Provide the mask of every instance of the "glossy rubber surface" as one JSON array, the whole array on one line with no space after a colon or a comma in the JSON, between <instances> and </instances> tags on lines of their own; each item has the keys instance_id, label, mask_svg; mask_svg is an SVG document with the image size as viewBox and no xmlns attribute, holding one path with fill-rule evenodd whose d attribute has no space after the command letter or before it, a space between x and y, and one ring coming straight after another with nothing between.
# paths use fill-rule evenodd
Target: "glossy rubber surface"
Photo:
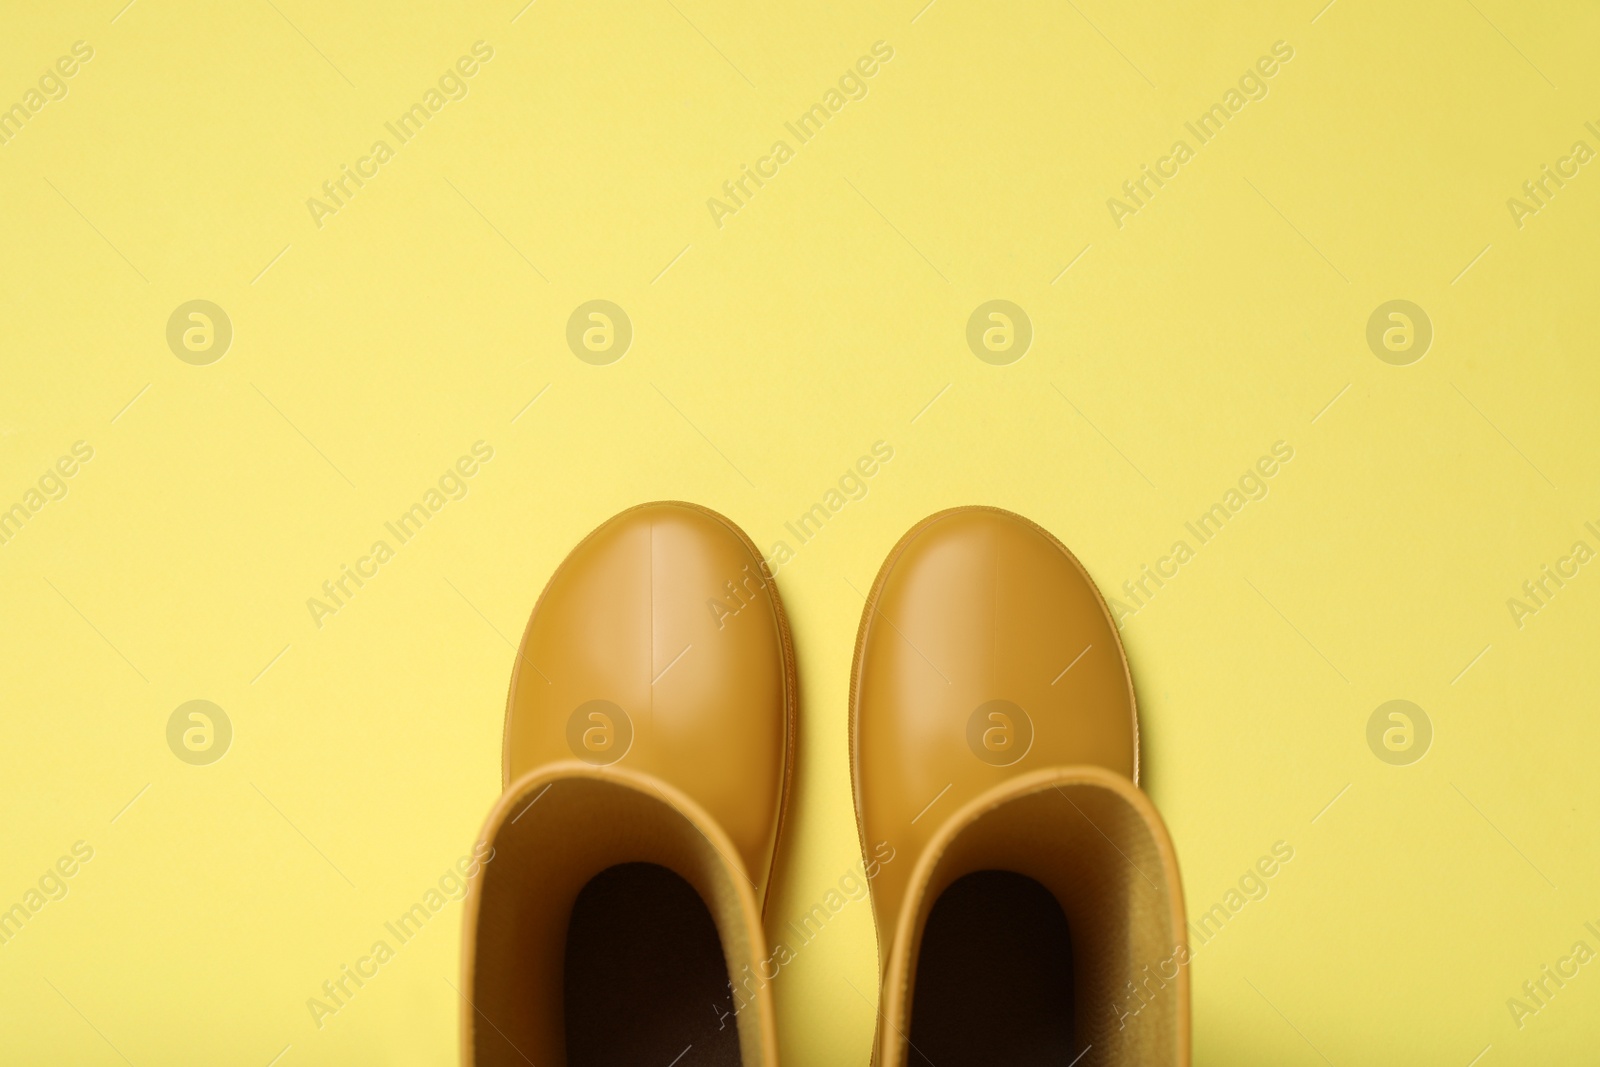
<instances>
[{"instance_id":1,"label":"glossy rubber surface","mask_svg":"<svg viewBox=\"0 0 1600 1067\"><path fill-rule=\"evenodd\" d=\"M663 501L634 507L607 521L576 547L553 575L529 620L515 666L508 699L504 752L504 783L546 763L577 758L593 766L629 768L674 783L703 807L731 837L759 899L764 901L788 787L796 700L793 654L780 601L751 541L727 519L698 505Z\"/></svg>"},{"instance_id":2,"label":"glossy rubber surface","mask_svg":"<svg viewBox=\"0 0 1600 1067\"><path fill-rule=\"evenodd\" d=\"M869 596L858 637L852 688L852 768L858 824L864 847L887 841L897 856L871 884L882 961L886 958L911 870L944 820L979 794L1017 775L1052 766L1095 765L1137 781L1137 727L1132 686L1120 640L1101 597L1077 560L1048 532L1018 515L990 507L963 507L935 514L914 527L890 553Z\"/></svg>"}]
</instances>

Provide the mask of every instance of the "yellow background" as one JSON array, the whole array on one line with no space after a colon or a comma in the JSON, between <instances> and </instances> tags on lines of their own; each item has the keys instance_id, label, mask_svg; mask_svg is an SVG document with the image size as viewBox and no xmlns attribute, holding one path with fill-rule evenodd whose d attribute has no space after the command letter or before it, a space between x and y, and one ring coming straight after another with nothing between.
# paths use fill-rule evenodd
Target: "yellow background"
<instances>
[{"instance_id":1,"label":"yellow background","mask_svg":"<svg viewBox=\"0 0 1600 1067\"><path fill-rule=\"evenodd\" d=\"M803 706L798 787L773 925L809 909L857 859L847 771L845 694L860 597L898 534L930 511L969 502L1013 508L1052 529L1112 596L1280 439L1295 459L1127 625L1150 791L1172 829L1195 917L1281 839L1295 857L1198 955L1192 971L1197 1064L1575 1064L1600 1040L1600 964L1590 964L1519 1030L1505 1003L1600 921L1596 567L1589 565L1519 630L1505 602L1599 520L1593 312L1600 164L1591 163L1519 230L1505 203L1600 121L1593 7L1480 0L1219 5L884 3L752 8L703 0L372 5L109 2L4 13L0 103L16 101L78 39L96 54L0 152L0 505L10 506L78 439L96 455L1 551L0 908L16 902L79 839L96 855L0 953L6 1063L441 1064L455 1059L460 905L453 903L319 1031L304 1003L465 853L495 795L510 649L552 568L594 524L640 500L682 497L727 513L766 549L879 439L895 457L778 576L801 658ZM784 1062L821 1067L868 1060L876 970L870 909L852 903L776 981ZM314 626L305 603L480 438L495 459L336 616ZM1105 203L1281 39L1295 58L1120 230ZM337 215L315 226L306 204L479 39L495 56ZM880 39L895 57L721 229L705 204ZM593 297L624 306L636 335L620 363L591 367L566 348L567 315ZM967 316L993 297L1022 305L1036 334L1020 363L990 367L966 348ZM1425 308L1436 336L1420 363L1390 367L1364 341L1372 309L1401 297ZM225 759L194 768L167 749L167 717L188 699L216 701L236 731ZM166 347L168 315L196 297L224 307L236 336L219 363L191 367ZM1436 735L1420 763L1386 766L1365 742L1372 709L1400 697L1424 708Z\"/></svg>"}]
</instances>

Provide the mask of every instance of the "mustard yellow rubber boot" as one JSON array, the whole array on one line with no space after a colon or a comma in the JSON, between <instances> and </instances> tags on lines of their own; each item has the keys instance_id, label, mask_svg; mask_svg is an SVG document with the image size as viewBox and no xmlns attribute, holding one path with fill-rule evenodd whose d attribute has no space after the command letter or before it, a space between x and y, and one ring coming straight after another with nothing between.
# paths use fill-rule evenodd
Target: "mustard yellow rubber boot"
<instances>
[{"instance_id":1,"label":"mustard yellow rubber boot","mask_svg":"<svg viewBox=\"0 0 1600 1067\"><path fill-rule=\"evenodd\" d=\"M462 975L463 1063L599 1066L676 1062L750 1067L776 1065L768 951L760 922L792 775L797 683L788 626L775 588L752 542L726 518L693 504L656 502L624 511L587 536L557 569L532 613L517 658L508 699L503 768L505 789L480 837L481 869L469 884Z\"/></svg>"},{"instance_id":2,"label":"mustard yellow rubber boot","mask_svg":"<svg viewBox=\"0 0 1600 1067\"><path fill-rule=\"evenodd\" d=\"M1076 559L1042 527L1000 509L969 507L938 513L915 526L890 553L868 597L858 637L851 692L852 774L862 848L881 862L870 884L878 931L882 986L875 1060L881 1067L929 1063L942 1067L1034 1063L1184 1066L1189 1063L1189 987L1182 889L1172 843L1150 800L1137 788L1137 721L1131 680L1119 637L1099 593Z\"/></svg>"}]
</instances>

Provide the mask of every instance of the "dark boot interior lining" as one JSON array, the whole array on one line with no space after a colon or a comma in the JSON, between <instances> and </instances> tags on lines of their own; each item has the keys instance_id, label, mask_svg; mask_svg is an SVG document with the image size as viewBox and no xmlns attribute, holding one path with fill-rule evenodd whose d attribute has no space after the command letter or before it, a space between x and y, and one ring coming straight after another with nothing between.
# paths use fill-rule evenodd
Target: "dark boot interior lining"
<instances>
[{"instance_id":1,"label":"dark boot interior lining","mask_svg":"<svg viewBox=\"0 0 1600 1067\"><path fill-rule=\"evenodd\" d=\"M1073 1045L1074 984L1071 940L1066 916L1054 896L1037 881L1013 872L990 870L966 875L949 886L934 904L923 935L913 991L909 1062L920 1067L1067 1067L1083 1050Z\"/></svg>"},{"instance_id":2,"label":"dark boot interior lining","mask_svg":"<svg viewBox=\"0 0 1600 1067\"><path fill-rule=\"evenodd\" d=\"M610 867L589 881L576 900L569 925L564 965L565 1021L568 1067L636 1067L641 1064L683 1067L740 1067L740 1052L727 971L718 932L706 904L684 879L661 865L630 863Z\"/></svg>"}]
</instances>

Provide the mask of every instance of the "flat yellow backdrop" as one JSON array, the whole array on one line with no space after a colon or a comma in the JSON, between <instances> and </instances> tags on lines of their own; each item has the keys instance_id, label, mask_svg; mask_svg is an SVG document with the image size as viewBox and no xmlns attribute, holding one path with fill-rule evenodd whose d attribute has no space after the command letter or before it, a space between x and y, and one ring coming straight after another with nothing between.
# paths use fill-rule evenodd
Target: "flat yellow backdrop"
<instances>
[{"instance_id":1,"label":"flat yellow backdrop","mask_svg":"<svg viewBox=\"0 0 1600 1067\"><path fill-rule=\"evenodd\" d=\"M1600 952L1600 731L1594 719L1600 591L1594 294L1600 222L1600 18L1591 5L1468 0L1200 5L889 3L749 7L707 0L362 5L111 1L7 10L0 24L0 294L0 508L0 715L0 904L3 1059L9 1064L445 1064L456 1056L461 905L452 899L320 1027L306 1004L465 856L498 788L503 703L516 639L550 572L583 534L619 509L653 498L697 500L793 553L778 573L800 656L803 703L797 793L770 918L774 929L818 903L858 859L847 772L846 693L861 596L898 534L932 510L974 502L1011 508L1049 527L1120 603L1141 711L1146 782L1177 841L1191 920L1211 916L1192 969L1197 1064L1557 1064L1591 1057L1600 1031ZM775 982L784 1062L809 1067L867 1063L874 1022L875 943L869 906L849 903ZM568 346L568 318L588 300L613 301L632 326L626 353L592 351ZM894 451L861 492L828 494L877 441ZM197 699L221 708L208 739L175 710ZM784 524L832 501L822 531L803 544ZM419 502L433 514L405 543L384 527ZM1280 841L1294 858L1261 884L1247 876ZM478 441L493 458L427 494ZM1293 453L1268 479L1246 476L1275 446ZM1003 319L968 320L991 299L1020 308Z\"/></svg>"}]
</instances>

